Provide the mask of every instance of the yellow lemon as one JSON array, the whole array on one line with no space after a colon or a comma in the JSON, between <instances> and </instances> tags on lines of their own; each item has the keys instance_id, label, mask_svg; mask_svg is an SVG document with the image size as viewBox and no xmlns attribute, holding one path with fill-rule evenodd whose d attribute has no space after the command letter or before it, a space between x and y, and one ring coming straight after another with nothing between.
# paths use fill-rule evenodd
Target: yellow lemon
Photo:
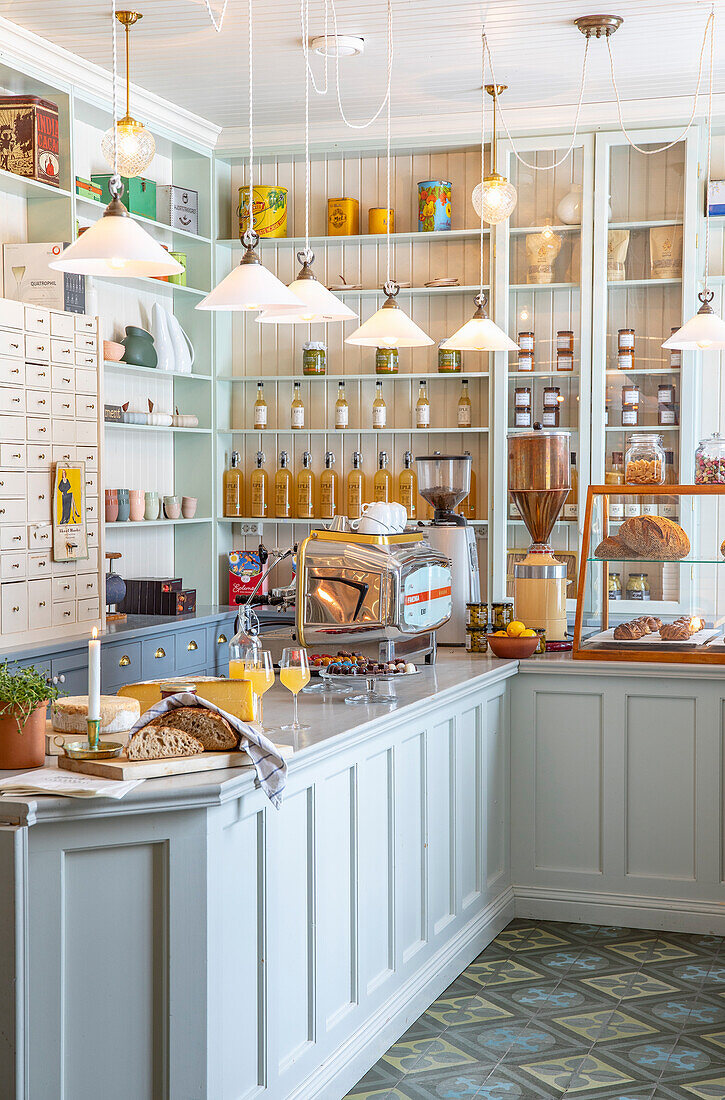
<instances>
[{"instance_id":1,"label":"yellow lemon","mask_svg":"<svg viewBox=\"0 0 725 1100\"><path fill-rule=\"evenodd\" d=\"M529 638L536 636L535 631L528 628L523 630L519 636Z\"/></svg>"},{"instance_id":2,"label":"yellow lemon","mask_svg":"<svg viewBox=\"0 0 725 1100\"><path fill-rule=\"evenodd\" d=\"M509 637L517 637L521 636L526 628L523 622L515 620L509 624L506 632Z\"/></svg>"},{"instance_id":3,"label":"yellow lemon","mask_svg":"<svg viewBox=\"0 0 725 1100\"><path fill-rule=\"evenodd\" d=\"M494 632L494 636L501 637L506 637L507 635L506 631L502 630L501 630Z\"/></svg>"}]
</instances>

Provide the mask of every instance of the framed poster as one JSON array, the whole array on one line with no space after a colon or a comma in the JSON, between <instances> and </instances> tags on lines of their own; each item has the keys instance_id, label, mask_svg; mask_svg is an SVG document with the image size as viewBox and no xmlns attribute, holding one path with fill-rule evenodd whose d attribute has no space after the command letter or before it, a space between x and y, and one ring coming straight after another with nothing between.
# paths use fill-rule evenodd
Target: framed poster
<instances>
[{"instance_id":1,"label":"framed poster","mask_svg":"<svg viewBox=\"0 0 725 1100\"><path fill-rule=\"evenodd\" d=\"M85 462L64 462L55 465L53 501L53 561L69 561L88 558L85 487Z\"/></svg>"}]
</instances>

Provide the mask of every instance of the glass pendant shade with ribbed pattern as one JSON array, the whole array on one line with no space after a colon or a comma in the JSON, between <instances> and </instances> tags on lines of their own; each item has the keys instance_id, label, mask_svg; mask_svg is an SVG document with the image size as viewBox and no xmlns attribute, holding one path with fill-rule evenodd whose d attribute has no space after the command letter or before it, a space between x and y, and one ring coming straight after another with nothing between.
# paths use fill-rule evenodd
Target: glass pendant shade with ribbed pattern
<instances>
[{"instance_id":1,"label":"glass pendant shade with ribbed pattern","mask_svg":"<svg viewBox=\"0 0 725 1100\"><path fill-rule=\"evenodd\" d=\"M134 177L142 174L154 158L155 152L155 141L152 134L139 122L127 115L117 123L118 161L119 174L126 177ZM114 167L114 151L113 126L103 136L101 146L103 155L110 166Z\"/></svg>"},{"instance_id":2,"label":"glass pendant shade with ribbed pattern","mask_svg":"<svg viewBox=\"0 0 725 1100\"><path fill-rule=\"evenodd\" d=\"M495 173L484 178L483 185L479 184L475 187L472 196L472 202L478 216L483 218L488 224L495 225L507 219L515 208L517 201L517 190L505 177Z\"/></svg>"}]
</instances>

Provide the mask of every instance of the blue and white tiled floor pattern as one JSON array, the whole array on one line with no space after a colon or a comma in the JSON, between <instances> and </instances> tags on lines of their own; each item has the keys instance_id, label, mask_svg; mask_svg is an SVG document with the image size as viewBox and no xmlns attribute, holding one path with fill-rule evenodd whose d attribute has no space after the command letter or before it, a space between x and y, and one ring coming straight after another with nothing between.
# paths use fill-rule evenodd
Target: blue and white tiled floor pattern
<instances>
[{"instance_id":1,"label":"blue and white tiled floor pattern","mask_svg":"<svg viewBox=\"0 0 725 1100\"><path fill-rule=\"evenodd\" d=\"M515 920L442 994L347 1095L350 1100L534 1100L565 1097L580 1100L725 1100L725 938L611 927Z\"/></svg>"}]
</instances>

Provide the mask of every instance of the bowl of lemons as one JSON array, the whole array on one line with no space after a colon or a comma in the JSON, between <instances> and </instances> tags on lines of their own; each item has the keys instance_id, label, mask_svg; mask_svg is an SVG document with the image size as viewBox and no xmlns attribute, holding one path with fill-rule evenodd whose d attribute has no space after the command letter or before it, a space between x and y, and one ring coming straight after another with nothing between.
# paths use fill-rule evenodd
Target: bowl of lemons
<instances>
[{"instance_id":1,"label":"bowl of lemons","mask_svg":"<svg viewBox=\"0 0 725 1100\"><path fill-rule=\"evenodd\" d=\"M535 631L516 619L508 625L507 629L487 634L488 647L497 658L512 659L523 659L531 656L537 648L539 639Z\"/></svg>"}]
</instances>

